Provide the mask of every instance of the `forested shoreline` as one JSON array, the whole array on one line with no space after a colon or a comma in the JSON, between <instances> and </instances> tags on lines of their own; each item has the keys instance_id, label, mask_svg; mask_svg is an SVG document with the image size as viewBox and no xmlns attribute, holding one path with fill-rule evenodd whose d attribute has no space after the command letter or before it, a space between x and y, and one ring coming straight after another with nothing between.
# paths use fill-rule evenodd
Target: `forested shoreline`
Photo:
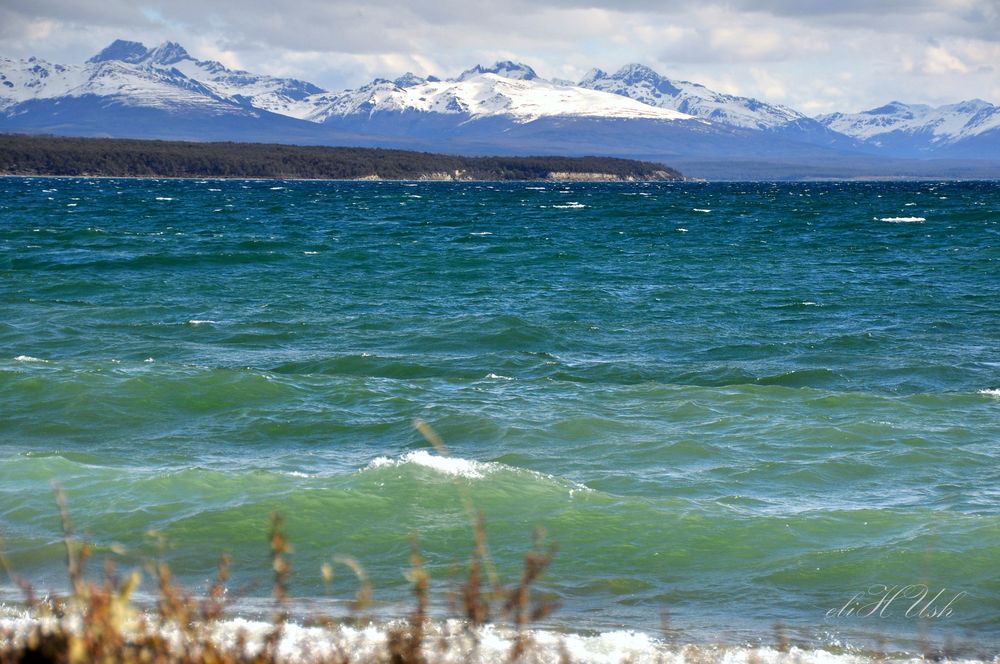
<instances>
[{"instance_id":1,"label":"forested shoreline","mask_svg":"<svg viewBox=\"0 0 1000 664\"><path fill-rule=\"evenodd\" d=\"M253 178L352 180L363 179L410 180L550 180L655 181L684 179L679 172L662 164L609 157L528 156L524 157L475 157L373 148L303 146L250 143L211 143L147 140L87 138L0 134L0 175L61 176Z\"/></svg>"}]
</instances>

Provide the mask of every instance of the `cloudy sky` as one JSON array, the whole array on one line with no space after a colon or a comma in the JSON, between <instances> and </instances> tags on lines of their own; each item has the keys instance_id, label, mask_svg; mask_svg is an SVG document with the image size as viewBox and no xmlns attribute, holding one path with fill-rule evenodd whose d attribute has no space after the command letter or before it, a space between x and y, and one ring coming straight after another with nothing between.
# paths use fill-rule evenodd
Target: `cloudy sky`
<instances>
[{"instance_id":1,"label":"cloudy sky","mask_svg":"<svg viewBox=\"0 0 1000 664\"><path fill-rule=\"evenodd\" d=\"M807 113L864 110L894 100L938 104L979 97L1000 104L1000 0L571 0L508 0L499 3L476 0L382 0L301 0L284 8L268 0L4 0L0 6L0 56L20 58L32 55L60 63L80 63L118 37L153 45L169 39L183 44L193 55L256 72L303 78L333 91L358 86L377 76L394 77L406 71L448 77L476 64L511 58L532 65L543 77L577 80L592 66L612 71L629 62L642 62L670 77L700 82L714 89L789 105Z\"/></svg>"}]
</instances>

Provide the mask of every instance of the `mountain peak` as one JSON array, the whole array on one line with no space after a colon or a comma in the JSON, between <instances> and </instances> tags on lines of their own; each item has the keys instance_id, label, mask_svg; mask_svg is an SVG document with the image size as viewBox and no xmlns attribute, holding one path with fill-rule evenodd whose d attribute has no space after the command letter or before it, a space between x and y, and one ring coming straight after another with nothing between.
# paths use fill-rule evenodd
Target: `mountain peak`
<instances>
[{"instance_id":1,"label":"mountain peak","mask_svg":"<svg viewBox=\"0 0 1000 664\"><path fill-rule=\"evenodd\" d=\"M653 83L658 83L663 80L663 77L651 68L645 65L638 63L630 63L620 68L612 77L628 84L632 84L647 81Z\"/></svg>"},{"instance_id":2,"label":"mountain peak","mask_svg":"<svg viewBox=\"0 0 1000 664\"><path fill-rule=\"evenodd\" d=\"M594 88L599 87L603 88L608 84L618 84L626 88L647 89L653 92L655 98L663 95L676 96L682 92L674 83L646 65L638 63L631 63L621 67L614 75L609 75L598 69L592 70L579 85ZM623 91L615 90L619 94L632 95Z\"/></svg>"},{"instance_id":3,"label":"mountain peak","mask_svg":"<svg viewBox=\"0 0 1000 664\"><path fill-rule=\"evenodd\" d=\"M411 87L425 83L428 80L414 74L411 72L407 72L394 80L393 83L400 88L404 88Z\"/></svg>"},{"instance_id":4,"label":"mountain peak","mask_svg":"<svg viewBox=\"0 0 1000 664\"><path fill-rule=\"evenodd\" d=\"M903 112L909 109L909 104L894 100L882 106L861 112L866 115L889 115Z\"/></svg>"},{"instance_id":5,"label":"mountain peak","mask_svg":"<svg viewBox=\"0 0 1000 664\"><path fill-rule=\"evenodd\" d=\"M96 63L108 61L121 61L129 63L138 63L147 57L150 53L143 43L118 39L86 61L89 63Z\"/></svg>"},{"instance_id":6,"label":"mountain peak","mask_svg":"<svg viewBox=\"0 0 1000 664\"><path fill-rule=\"evenodd\" d=\"M977 112L986 109L996 108L994 105L984 100L977 98L973 98L973 99L960 102L954 105L956 110L962 112Z\"/></svg>"},{"instance_id":7,"label":"mountain peak","mask_svg":"<svg viewBox=\"0 0 1000 664\"><path fill-rule=\"evenodd\" d=\"M488 73L492 73L507 78L519 80L534 80L539 78L534 70L528 65L507 60L508 61L499 61L490 67L485 67L478 65L465 71L459 76L457 80L462 81L472 77Z\"/></svg>"},{"instance_id":8,"label":"mountain peak","mask_svg":"<svg viewBox=\"0 0 1000 664\"><path fill-rule=\"evenodd\" d=\"M598 68L591 68L585 75L579 84L584 87L588 87L587 83L592 83L599 80L607 78L608 76L606 72Z\"/></svg>"},{"instance_id":9,"label":"mountain peak","mask_svg":"<svg viewBox=\"0 0 1000 664\"><path fill-rule=\"evenodd\" d=\"M182 46L175 42L168 41L161 44L149 52L149 58L152 63L163 65L170 65L185 59L192 59L188 53Z\"/></svg>"}]
</instances>

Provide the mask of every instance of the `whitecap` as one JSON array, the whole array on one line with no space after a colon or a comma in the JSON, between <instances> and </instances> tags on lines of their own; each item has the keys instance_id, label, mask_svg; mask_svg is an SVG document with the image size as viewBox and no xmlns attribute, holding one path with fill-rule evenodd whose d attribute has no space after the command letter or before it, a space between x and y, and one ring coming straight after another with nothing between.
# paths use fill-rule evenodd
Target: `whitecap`
<instances>
[{"instance_id":1,"label":"whitecap","mask_svg":"<svg viewBox=\"0 0 1000 664\"><path fill-rule=\"evenodd\" d=\"M490 236L494 234L491 232L472 232L468 235L475 236Z\"/></svg>"},{"instance_id":2,"label":"whitecap","mask_svg":"<svg viewBox=\"0 0 1000 664\"><path fill-rule=\"evenodd\" d=\"M407 453L397 459L381 456L371 461L367 468L370 469L390 467L397 467L408 464L412 464L431 469L446 475L476 479L481 479L496 469L497 464L470 460L457 457L448 457L433 455L426 450L416 450Z\"/></svg>"},{"instance_id":3,"label":"whitecap","mask_svg":"<svg viewBox=\"0 0 1000 664\"><path fill-rule=\"evenodd\" d=\"M160 201L171 201L176 200L172 197L156 197L155 200Z\"/></svg>"},{"instance_id":4,"label":"whitecap","mask_svg":"<svg viewBox=\"0 0 1000 664\"><path fill-rule=\"evenodd\" d=\"M492 372L486 375L486 379L494 380L498 380L511 381L515 379L508 376L500 375Z\"/></svg>"},{"instance_id":5,"label":"whitecap","mask_svg":"<svg viewBox=\"0 0 1000 664\"><path fill-rule=\"evenodd\" d=\"M677 232L685 233L689 232L687 228L679 227L675 229L677 230Z\"/></svg>"},{"instance_id":6,"label":"whitecap","mask_svg":"<svg viewBox=\"0 0 1000 664\"><path fill-rule=\"evenodd\" d=\"M299 471L285 471L281 474L292 477L299 478L313 478L317 476Z\"/></svg>"},{"instance_id":7,"label":"whitecap","mask_svg":"<svg viewBox=\"0 0 1000 664\"><path fill-rule=\"evenodd\" d=\"M207 319L192 319L187 321L188 324L195 326L207 324L217 324L218 321Z\"/></svg>"},{"instance_id":8,"label":"whitecap","mask_svg":"<svg viewBox=\"0 0 1000 664\"><path fill-rule=\"evenodd\" d=\"M916 223L925 222L927 218L921 217L911 216L913 217L883 217L879 219L880 221L894 223Z\"/></svg>"},{"instance_id":9,"label":"whitecap","mask_svg":"<svg viewBox=\"0 0 1000 664\"><path fill-rule=\"evenodd\" d=\"M16 357L15 356L14 360L20 362L48 363L48 360L46 360L31 356L27 355L20 355Z\"/></svg>"},{"instance_id":10,"label":"whitecap","mask_svg":"<svg viewBox=\"0 0 1000 664\"><path fill-rule=\"evenodd\" d=\"M713 211L711 209L693 208L693 211L703 213L709 213Z\"/></svg>"},{"instance_id":11,"label":"whitecap","mask_svg":"<svg viewBox=\"0 0 1000 664\"><path fill-rule=\"evenodd\" d=\"M144 359L145 364L146 363L155 363L155 359L151 357Z\"/></svg>"},{"instance_id":12,"label":"whitecap","mask_svg":"<svg viewBox=\"0 0 1000 664\"><path fill-rule=\"evenodd\" d=\"M979 394L1000 398L1000 389L993 388L995 389L984 389L979 391Z\"/></svg>"},{"instance_id":13,"label":"whitecap","mask_svg":"<svg viewBox=\"0 0 1000 664\"><path fill-rule=\"evenodd\" d=\"M364 470L371 470L383 468L397 468L410 464L435 471L444 475L478 480L497 473L510 473L518 475L526 475L538 480L559 485L566 489L571 497L578 492L590 493L594 490L581 483L532 470L510 466L497 462L484 462L457 457L436 455L427 450L409 451L398 458L392 458L383 456L373 459Z\"/></svg>"},{"instance_id":14,"label":"whitecap","mask_svg":"<svg viewBox=\"0 0 1000 664\"><path fill-rule=\"evenodd\" d=\"M566 209L580 209L588 207L587 205L578 202L572 201L565 204L559 204L550 206L553 208Z\"/></svg>"},{"instance_id":15,"label":"whitecap","mask_svg":"<svg viewBox=\"0 0 1000 664\"><path fill-rule=\"evenodd\" d=\"M315 251L303 251L303 254L306 255L317 255L321 252Z\"/></svg>"}]
</instances>

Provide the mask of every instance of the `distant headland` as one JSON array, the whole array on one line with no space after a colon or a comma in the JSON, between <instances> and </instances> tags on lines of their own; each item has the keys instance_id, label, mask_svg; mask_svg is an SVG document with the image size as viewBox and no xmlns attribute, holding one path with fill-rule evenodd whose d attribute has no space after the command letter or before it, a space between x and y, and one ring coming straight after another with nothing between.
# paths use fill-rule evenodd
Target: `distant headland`
<instances>
[{"instance_id":1,"label":"distant headland","mask_svg":"<svg viewBox=\"0 0 1000 664\"><path fill-rule=\"evenodd\" d=\"M387 149L282 145L252 143L217 143L38 136L0 134L0 171L1 175L196 178L249 178L355 180L525 181L534 180L567 181L676 181L686 179L679 171L658 163L606 157L527 156L523 157L472 157Z\"/></svg>"}]
</instances>

